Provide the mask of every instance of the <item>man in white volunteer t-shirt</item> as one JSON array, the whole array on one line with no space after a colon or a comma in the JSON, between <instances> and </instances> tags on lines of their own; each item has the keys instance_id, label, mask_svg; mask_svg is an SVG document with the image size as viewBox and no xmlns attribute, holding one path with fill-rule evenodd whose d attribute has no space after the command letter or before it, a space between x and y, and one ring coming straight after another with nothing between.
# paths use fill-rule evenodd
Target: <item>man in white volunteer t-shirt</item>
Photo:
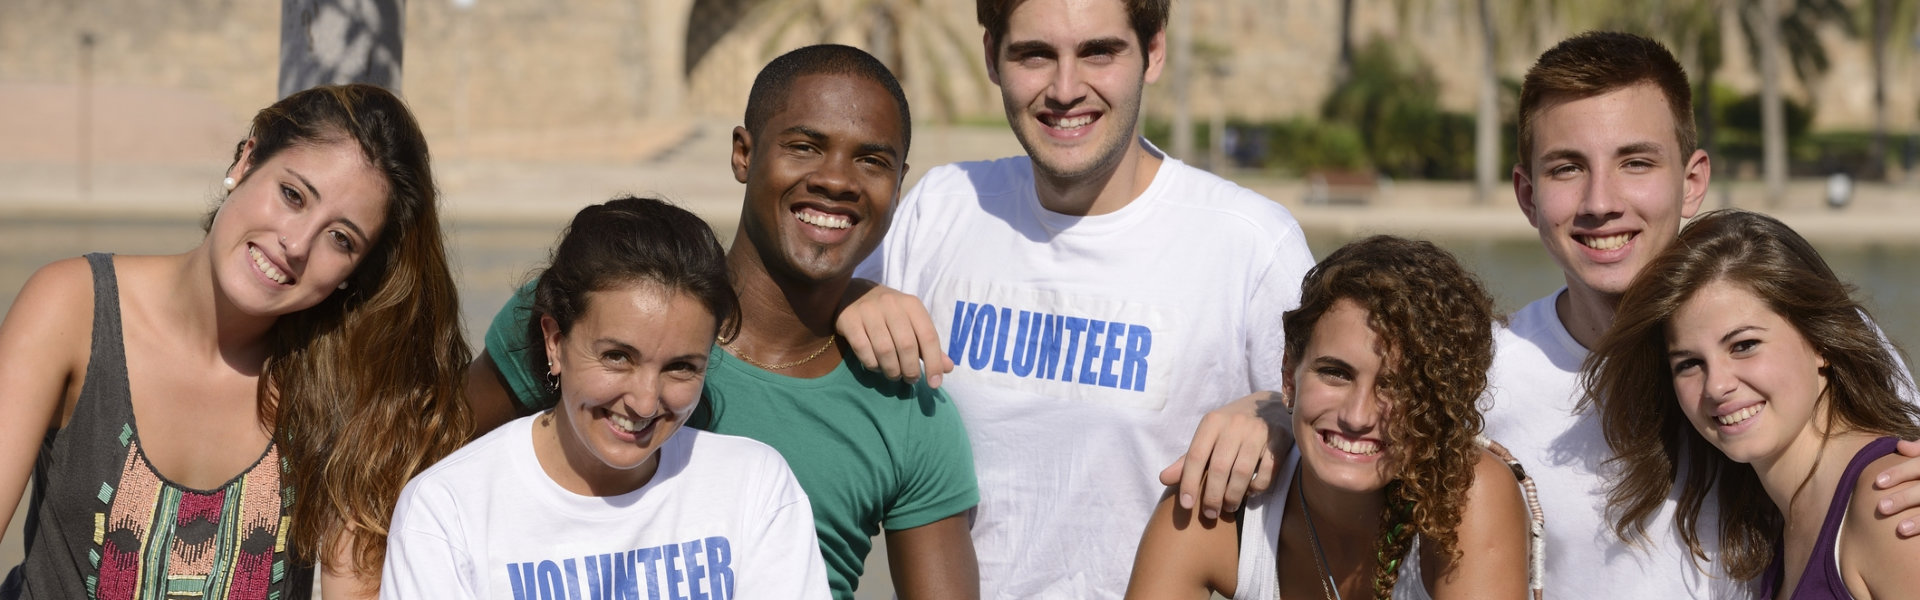
<instances>
[{"instance_id":1,"label":"man in white volunteer t-shirt","mask_svg":"<svg viewBox=\"0 0 1920 600\"><path fill-rule=\"evenodd\" d=\"M1549 598L1722 598L1746 595L1743 582L1728 581L1711 561L1718 553L1716 500L1708 499L1700 513L1700 550L1709 561L1695 561L1673 526L1674 502L1647 521L1648 543L1632 547L1615 536L1607 508L1607 461L1612 457L1594 411L1581 411L1579 372L1588 351L1612 323L1617 301L1640 269L1675 240L1683 221L1697 212L1711 176L1711 161L1697 145L1689 85L1680 65L1660 43L1627 33L1589 32L1564 41L1540 56L1523 81L1519 111L1519 161L1511 174L1518 205L1565 276L1566 287L1520 309L1496 335L1485 434L1505 445L1534 477L1546 519L1545 584ZM1915 468L1910 464L1891 471L1898 480L1913 479ZM1917 499L1888 495L1892 501L1911 504ZM1903 443L1908 457L1920 449Z\"/></svg>"},{"instance_id":2,"label":"man in white volunteer t-shirt","mask_svg":"<svg viewBox=\"0 0 1920 600\"><path fill-rule=\"evenodd\" d=\"M1264 488L1273 468L1265 444L1215 449L1215 432L1259 422L1251 417L1202 419L1231 401L1248 412L1281 382L1282 313L1297 303L1299 281L1313 262L1298 224L1281 205L1166 155L1137 135L1142 89L1161 75L1168 0L981 0L978 5L989 77L999 86L1009 124L1028 155L935 168L899 202L892 230L858 274L910 295L870 293L843 313L838 325L864 363L913 376L924 353L931 376L942 375L946 352L956 369L943 378L973 443L981 498L971 524L985 598L1119 598L1125 589L1141 527L1165 488L1155 473L1194 448L1182 502L1206 513L1234 509L1248 486ZM876 302L923 303L935 332L886 324L886 312L864 310Z\"/></svg>"}]
</instances>

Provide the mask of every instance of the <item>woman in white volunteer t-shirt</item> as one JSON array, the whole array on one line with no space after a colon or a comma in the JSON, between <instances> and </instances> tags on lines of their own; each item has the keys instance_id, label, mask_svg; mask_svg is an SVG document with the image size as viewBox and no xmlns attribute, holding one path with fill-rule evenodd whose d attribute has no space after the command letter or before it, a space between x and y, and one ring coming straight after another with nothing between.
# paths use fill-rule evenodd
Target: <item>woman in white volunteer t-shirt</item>
<instances>
[{"instance_id":1,"label":"woman in white volunteer t-shirt","mask_svg":"<svg viewBox=\"0 0 1920 600\"><path fill-rule=\"evenodd\" d=\"M1448 254L1431 243L1379 236L1348 244L1314 267L1303 280L1301 306L1285 314L1284 402L1298 444L1274 473L1279 478L1265 494L1251 498L1242 512L1209 519L1164 498L1142 537L1128 598L1203 598L1215 591L1238 599L1435 597L1440 598L1520 598L1528 595L1528 531L1524 498L1508 466L1476 441L1483 424L1475 403L1485 387L1492 353L1492 302L1479 282Z\"/></svg>"},{"instance_id":2,"label":"woman in white volunteer t-shirt","mask_svg":"<svg viewBox=\"0 0 1920 600\"><path fill-rule=\"evenodd\" d=\"M738 310L721 247L704 221L684 210L653 199L621 198L583 209L572 222L535 287L531 324L543 345L531 353L547 380L556 407L500 427L422 473L406 486L393 522L381 591L384 598L827 598L828 592L808 501L779 453L758 442L681 427L699 402L713 339Z\"/></svg>"}]
</instances>

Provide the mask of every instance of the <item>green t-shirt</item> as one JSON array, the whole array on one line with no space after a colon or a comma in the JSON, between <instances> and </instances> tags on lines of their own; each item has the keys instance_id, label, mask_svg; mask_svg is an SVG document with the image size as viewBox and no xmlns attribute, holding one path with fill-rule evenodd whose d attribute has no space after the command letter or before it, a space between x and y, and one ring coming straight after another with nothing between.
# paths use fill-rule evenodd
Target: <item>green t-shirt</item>
<instances>
[{"instance_id":1,"label":"green t-shirt","mask_svg":"<svg viewBox=\"0 0 1920 600\"><path fill-rule=\"evenodd\" d=\"M970 446L955 407L945 393L919 384L898 383L845 360L829 374L813 379L786 377L751 366L717 347L712 351L703 401L689 424L712 432L747 437L770 445L783 455L812 503L818 538L836 599L851 600L873 538L883 525L888 530L911 529L955 515L979 503ZM527 358L530 288L522 288L497 315L486 335L487 351L507 380L512 394L524 413L545 408L550 404L540 374Z\"/></svg>"}]
</instances>

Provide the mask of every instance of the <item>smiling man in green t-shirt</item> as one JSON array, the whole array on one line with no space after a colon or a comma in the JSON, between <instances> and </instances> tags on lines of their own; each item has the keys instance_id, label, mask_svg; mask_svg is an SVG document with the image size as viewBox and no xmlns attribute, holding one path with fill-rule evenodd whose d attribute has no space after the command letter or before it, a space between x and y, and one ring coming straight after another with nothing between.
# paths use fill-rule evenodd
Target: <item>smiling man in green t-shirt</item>
<instances>
[{"instance_id":1,"label":"smiling man in green t-shirt","mask_svg":"<svg viewBox=\"0 0 1920 600\"><path fill-rule=\"evenodd\" d=\"M731 161L734 177L747 186L738 230L727 256L743 311L737 334L716 344L706 381L705 400L690 424L716 432L753 438L774 447L785 457L811 502L834 597L850 600L874 536L885 530L893 582L901 598L977 598L977 566L965 513L979 501L970 450L957 413L946 395L923 384L896 382L860 367L833 334L835 313L856 268L885 235L907 166L910 124L907 102L894 76L868 53L846 46L825 45L802 48L775 59L760 72L750 93L744 126L734 128ZM469 377L469 395L479 431L552 404L539 377L545 365L532 365L523 352L533 343L524 288L496 316Z\"/></svg>"}]
</instances>

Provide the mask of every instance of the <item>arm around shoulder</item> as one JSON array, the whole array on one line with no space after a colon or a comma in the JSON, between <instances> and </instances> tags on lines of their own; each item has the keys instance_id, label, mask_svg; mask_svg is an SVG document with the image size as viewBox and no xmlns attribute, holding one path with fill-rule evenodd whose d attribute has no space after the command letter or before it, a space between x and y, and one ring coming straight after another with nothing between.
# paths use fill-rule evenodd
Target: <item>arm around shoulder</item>
<instances>
[{"instance_id":1,"label":"arm around shoulder","mask_svg":"<svg viewBox=\"0 0 1920 600\"><path fill-rule=\"evenodd\" d=\"M90 344L93 297L90 268L84 258L62 260L43 267L28 279L0 324L0 532L6 528L25 491L42 442L48 432L61 427L69 400L76 397L83 378Z\"/></svg>"},{"instance_id":2,"label":"arm around shoulder","mask_svg":"<svg viewBox=\"0 0 1920 600\"><path fill-rule=\"evenodd\" d=\"M1457 543L1454 556L1441 556L1429 546L1422 546L1422 577L1432 597L1438 599L1527 598L1529 593L1529 547L1526 503L1510 468L1490 452L1482 450L1474 471L1475 475L1456 531Z\"/></svg>"},{"instance_id":3,"label":"arm around shoulder","mask_svg":"<svg viewBox=\"0 0 1920 600\"><path fill-rule=\"evenodd\" d=\"M1868 477L1861 477L1855 484L1855 491L1844 522L1840 545L1840 564L1846 585L1855 598L1909 598L1915 589L1920 589L1920 539L1899 535L1894 525L1902 521L1920 519L1920 507L1913 507L1891 514L1883 514L1875 510L1884 495L1899 493L1920 493L1920 482L1905 482L1887 490L1878 489ZM1898 454L1889 454L1873 462L1862 473L1872 474L1909 460Z\"/></svg>"},{"instance_id":4,"label":"arm around shoulder","mask_svg":"<svg viewBox=\"0 0 1920 600\"><path fill-rule=\"evenodd\" d=\"M1230 597L1237 591L1240 513L1227 513L1220 519L1204 519L1193 509L1181 508L1169 493L1159 502L1146 526L1136 556L1126 596L1130 600L1175 598L1206 599L1211 591Z\"/></svg>"}]
</instances>

